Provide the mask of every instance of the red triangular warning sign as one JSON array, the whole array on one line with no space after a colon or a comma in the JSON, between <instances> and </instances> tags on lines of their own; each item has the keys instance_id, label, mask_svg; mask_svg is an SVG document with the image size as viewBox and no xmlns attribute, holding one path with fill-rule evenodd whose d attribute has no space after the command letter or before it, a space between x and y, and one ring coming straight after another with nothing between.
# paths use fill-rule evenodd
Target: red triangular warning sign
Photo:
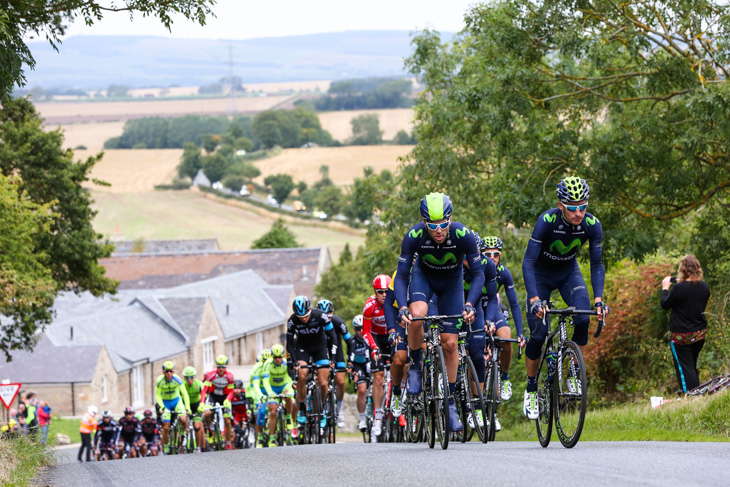
<instances>
[{"instance_id":1,"label":"red triangular warning sign","mask_svg":"<svg viewBox=\"0 0 730 487\"><path fill-rule=\"evenodd\" d=\"M2 383L0 386L0 399L5 407L9 409L20 389L22 384L20 383L7 383L9 384Z\"/></svg>"}]
</instances>

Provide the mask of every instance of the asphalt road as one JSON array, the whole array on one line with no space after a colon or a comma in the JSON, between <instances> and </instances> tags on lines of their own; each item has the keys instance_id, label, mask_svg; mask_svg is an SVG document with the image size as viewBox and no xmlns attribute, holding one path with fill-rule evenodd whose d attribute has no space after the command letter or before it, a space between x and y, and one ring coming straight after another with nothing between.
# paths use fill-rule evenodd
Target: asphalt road
<instances>
[{"instance_id":1,"label":"asphalt road","mask_svg":"<svg viewBox=\"0 0 730 487\"><path fill-rule=\"evenodd\" d=\"M582 442L570 451L557 444L543 450L536 441L456 444L450 444L448 450L430 449L424 444L370 444L356 443L234 451L107 462L59 465L45 472L39 485L70 486L117 486L166 485L184 486L217 485L280 485L415 486L442 486L464 482L468 485L589 486L643 485L668 486L727 486L730 482L730 443L630 442Z\"/></svg>"}]
</instances>

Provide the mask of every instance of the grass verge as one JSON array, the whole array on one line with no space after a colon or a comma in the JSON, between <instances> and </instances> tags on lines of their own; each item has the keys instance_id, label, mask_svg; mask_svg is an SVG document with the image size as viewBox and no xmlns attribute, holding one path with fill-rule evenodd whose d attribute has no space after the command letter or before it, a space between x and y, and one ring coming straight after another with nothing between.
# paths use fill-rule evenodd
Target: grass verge
<instances>
[{"instance_id":1,"label":"grass verge","mask_svg":"<svg viewBox=\"0 0 730 487\"><path fill-rule=\"evenodd\" d=\"M730 442L730 389L720 393L705 397L681 399L667 403L653 410L649 405L626 404L615 407L587 412L581 441L709 441ZM506 441L537 441L537 435L534 422L525 420L502 430L496 439ZM552 441L559 441L554 432Z\"/></svg>"},{"instance_id":2,"label":"grass verge","mask_svg":"<svg viewBox=\"0 0 730 487\"><path fill-rule=\"evenodd\" d=\"M6 440L0 440L0 485L25 486L30 485L31 480L38 475L39 469L55 464L55 456L52 449L37 441L22 437Z\"/></svg>"}]
</instances>

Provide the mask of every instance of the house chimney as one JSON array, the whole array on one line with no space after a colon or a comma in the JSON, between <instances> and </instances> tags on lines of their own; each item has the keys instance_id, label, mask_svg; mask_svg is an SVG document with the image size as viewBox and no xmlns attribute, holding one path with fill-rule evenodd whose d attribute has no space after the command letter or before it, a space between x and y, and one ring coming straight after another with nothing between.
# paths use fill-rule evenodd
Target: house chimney
<instances>
[{"instance_id":1,"label":"house chimney","mask_svg":"<svg viewBox=\"0 0 730 487\"><path fill-rule=\"evenodd\" d=\"M73 326L71 326L70 329L70 340L73 341Z\"/></svg>"}]
</instances>

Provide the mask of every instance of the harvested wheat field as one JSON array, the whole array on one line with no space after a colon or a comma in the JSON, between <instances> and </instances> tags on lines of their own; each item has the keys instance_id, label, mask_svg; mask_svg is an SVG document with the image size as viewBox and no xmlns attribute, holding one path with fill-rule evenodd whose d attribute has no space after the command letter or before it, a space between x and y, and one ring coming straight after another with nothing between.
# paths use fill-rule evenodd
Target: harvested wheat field
<instances>
[{"instance_id":1,"label":"harvested wheat field","mask_svg":"<svg viewBox=\"0 0 730 487\"><path fill-rule=\"evenodd\" d=\"M224 98L177 100L155 100L108 102L47 102L34 104L42 117L46 119L46 124L120 120L150 116L168 117L172 116L226 114L232 111L240 113L251 113L270 109L288 100L291 96L268 96L264 97Z\"/></svg>"},{"instance_id":2,"label":"harvested wheat field","mask_svg":"<svg viewBox=\"0 0 730 487\"><path fill-rule=\"evenodd\" d=\"M192 191L159 191L144 193L129 193L125 194L93 192L94 208L99 211L94 221L95 230L107 236L122 237L130 240L210 238L215 237L223 250L247 249L257 239L269 230L271 226L280 215L253 207L249 210L233 204L227 204ZM353 250L364 243L364 231L351 229L343 230L331 227L328 223L286 218L288 228L295 234L298 241L305 246L329 246L333 259L337 258L348 242Z\"/></svg>"},{"instance_id":3,"label":"harvested wheat field","mask_svg":"<svg viewBox=\"0 0 730 487\"><path fill-rule=\"evenodd\" d=\"M91 178L99 179L112 184L112 187L101 187L89 181L84 186L100 192L115 193L136 193L154 191L154 185L167 184L173 179L182 154L182 149L156 149L136 150L106 150L102 159L92 170ZM75 150L75 160L84 160L90 155L95 155L98 151L86 150Z\"/></svg>"},{"instance_id":4,"label":"harvested wheat field","mask_svg":"<svg viewBox=\"0 0 730 487\"><path fill-rule=\"evenodd\" d=\"M295 182L303 181L310 185L322 178L319 169L323 164L329 166L329 176L336 185L342 186L352 184L354 177L362 177L364 167L371 166L377 174L384 169L394 171L400 164L398 158L406 155L412 150L414 146L398 146L388 145L382 146L322 147L303 149L284 149L281 154L270 159L259 161L255 163L262 173L258 180L261 184L267 175L284 173L291 175Z\"/></svg>"},{"instance_id":5,"label":"harvested wheat field","mask_svg":"<svg viewBox=\"0 0 730 487\"><path fill-rule=\"evenodd\" d=\"M49 124L44 126L44 129L48 131L56 129L60 127L64 133L64 147L73 148L80 146L84 146L91 151L101 151L106 140L113 137L121 136L123 132L123 127L125 122L119 121L114 122L108 122L86 123L57 125Z\"/></svg>"},{"instance_id":6,"label":"harvested wheat field","mask_svg":"<svg viewBox=\"0 0 730 487\"><path fill-rule=\"evenodd\" d=\"M354 118L360 115L374 113L378 115L380 128L383 132L383 140L392 140L399 130L405 130L409 135L412 130L414 114L412 109L408 108L396 109L361 110L347 111L325 112L319 114L320 121L323 128L331 133L334 139L338 140L343 142L352 137L352 127L350 121Z\"/></svg>"}]
</instances>

